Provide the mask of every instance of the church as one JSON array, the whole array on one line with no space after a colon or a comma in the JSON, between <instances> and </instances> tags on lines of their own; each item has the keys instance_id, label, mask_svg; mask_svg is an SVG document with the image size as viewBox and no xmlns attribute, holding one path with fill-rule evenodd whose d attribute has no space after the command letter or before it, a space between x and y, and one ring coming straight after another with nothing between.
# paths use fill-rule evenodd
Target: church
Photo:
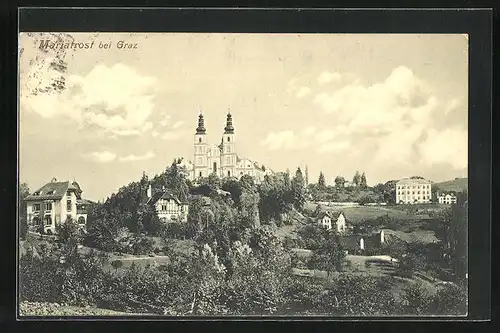
<instances>
[{"instance_id":1,"label":"church","mask_svg":"<svg viewBox=\"0 0 500 333\"><path fill-rule=\"evenodd\" d=\"M194 162L185 164L190 180L195 181L200 178L207 177L212 173L217 174L220 178L233 177L238 179L244 175L251 175L256 183L260 183L264 180L264 176L268 174L273 174L271 170L249 159L238 156L236 149L236 143L235 130L231 113L229 111L220 144L209 144L207 133L204 122L204 115L200 113L198 121L198 126L194 135Z\"/></svg>"}]
</instances>

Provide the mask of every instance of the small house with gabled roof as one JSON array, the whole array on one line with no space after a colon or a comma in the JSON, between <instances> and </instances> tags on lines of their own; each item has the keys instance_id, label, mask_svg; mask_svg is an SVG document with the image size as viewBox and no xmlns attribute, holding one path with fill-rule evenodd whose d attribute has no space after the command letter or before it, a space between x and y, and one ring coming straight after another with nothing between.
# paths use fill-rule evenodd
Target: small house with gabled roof
<instances>
[{"instance_id":1,"label":"small house with gabled roof","mask_svg":"<svg viewBox=\"0 0 500 333\"><path fill-rule=\"evenodd\" d=\"M343 213L343 212L340 211L336 212L327 211L320 213L318 218L318 222L320 225L330 231L334 227L337 232L342 233L347 230L345 217Z\"/></svg>"},{"instance_id":2,"label":"small house with gabled roof","mask_svg":"<svg viewBox=\"0 0 500 333\"><path fill-rule=\"evenodd\" d=\"M148 198L147 203L155 208L159 218L162 222L173 221L186 222L187 220L189 206L187 202L181 200L175 196L169 191L164 188L162 190L152 193L151 185L150 184L147 193Z\"/></svg>"},{"instance_id":3,"label":"small house with gabled roof","mask_svg":"<svg viewBox=\"0 0 500 333\"><path fill-rule=\"evenodd\" d=\"M80 227L84 230L87 222L87 210L88 206L91 202L82 198L82 191L79 185L76 181L71 182L67 181L59 182L54 178L49 182L44 185L25 198L27 205L27 218L28 228L33 231L42 231L48 234L52 234L56 233L56 226L70 218L77 222Z\"/></svg>"}]
</instances>

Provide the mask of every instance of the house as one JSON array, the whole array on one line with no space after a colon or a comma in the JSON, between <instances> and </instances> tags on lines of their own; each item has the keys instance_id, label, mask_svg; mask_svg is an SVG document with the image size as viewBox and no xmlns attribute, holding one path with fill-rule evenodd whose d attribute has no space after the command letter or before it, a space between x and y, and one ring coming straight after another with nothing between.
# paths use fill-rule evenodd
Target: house
<instances>
[{"instance_id":1,"label":"house","mask_svg":"<svg viewBox=\"0 0 500 333\"><path fill-rule=\"evenodd\" d=\"M323 227L329 230L335 227L336 231L340 233L344 232L347 228L344 214L341 212L333 212L328 211L321 213L318 218L318 223Z\"/></svg>"},{"instance_id":2,"label":"house","mask_svg":"<svg viewBox=\"0 0 500 333\"><path fill-rule=\"evenodd\" d=\"M431 181L420 178L406 178L399 180L396 184L396 203L401 204L414 204L431 203L432 199Z\"/></svg>"},{"instance_id":3,"label":"house","mask_svg":"<svg viewBox=\"0 0 500 333\"><path fill-rule=\"evenodd\" d=\"M175 220L183 222L187 221L188 210L189 206L187 202L181 201L164 188L160 191L156 191L153 195L151 186L150 184L147 193L148 199L147 204L152 205L156 209L159 219L164 222Z\"/></svg>"},{"instance_id":4,"label":"house","mask_svg":"<svg viewBox=\"0 0 500 333\"><path fill-rule=\"evenodd\" d=\"M457 203L457 198L455 194L456 193L450 192L446 193L444 192L437 195L438 203L441 204L446 204L448 205Z\"/></svg>"},{"instance_id":5,"label":"house","mask_svg":"<svg viewBox=\"0 0 500 333\"><path fill-rule=\"evenodd\" d=\"M54 177L50 182L41 187L25 198L27 205L27 218L28 228L33 231L43 231L43 233L52 234L56 234L56 226L70 218L77 222L80 227L84 230L87 222L87 210L88 206L91 202L82 198L82 191L78 183L74 181L72 182L68 181L58 182Z\"/></svg>"}]
</instances>

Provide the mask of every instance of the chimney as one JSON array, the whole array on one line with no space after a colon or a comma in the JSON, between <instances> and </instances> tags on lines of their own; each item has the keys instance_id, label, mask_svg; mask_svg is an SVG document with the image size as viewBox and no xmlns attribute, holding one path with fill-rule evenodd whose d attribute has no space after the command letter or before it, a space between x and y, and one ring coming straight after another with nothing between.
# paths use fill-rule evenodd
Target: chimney
<instances>
[{"instance_id":1,"label":"chimney","mask_svg":"<svg viewBox=\"0 0 500 333\"><path fill-rule=\"evenodd\" d=\"M56 177L52 178L51 182L55 182L58 180L55 178Z\"/></svg>"},{"instance_id":2,"label":"chimney","mask_svg":"<svg viewBox=\"0 0 500 333\"><path fill-rule=\"evenodd\" d=\"M380 242L381 244L385 243L385 234L383 230L380 232Z\"/></svg>"},{"instance_id":3,"label":"chimney","mask_svg":"<svg viewBox=\"0 0 500 333\"><path fill-rule=\"evenodd\" d=\"M151 198L152 194L152 190L151 185L150 183L149 186L147 190L147 197L150 198Z\"/></svg>"}]
</instances>

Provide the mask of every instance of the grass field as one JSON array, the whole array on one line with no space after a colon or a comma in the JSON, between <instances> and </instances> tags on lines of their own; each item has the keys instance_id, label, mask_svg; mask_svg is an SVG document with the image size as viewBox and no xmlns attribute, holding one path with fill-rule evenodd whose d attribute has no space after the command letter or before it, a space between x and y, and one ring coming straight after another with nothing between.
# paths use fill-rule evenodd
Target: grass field
<instances>
[{"instance_id":1,"label":"grass field","mask_svg":"<svg viewBox=\"0 0 500 333\"><path fill-rule=\"evenodd\" d=\"M391 290L395 297L400 297L404 287L412 283L420 283L431 293L435 293L441 281L437 280L432 280L426 277L426 275L420 272L414 272L413 277L404 277L399 275L396 270L397 265L388 260L374 256L347 255L346 259L349 264L345 267L343 272L335 272L330 274L330 278L334 278L340 275L345 274L382 277L385 276L391 276L395 279ZM327 271L292 268L292 274L299 276L304 276L327 279ZM311 253L311 251L300 249L293 249L302 258L308 257Z\"/></svg>"}]
</instances>

